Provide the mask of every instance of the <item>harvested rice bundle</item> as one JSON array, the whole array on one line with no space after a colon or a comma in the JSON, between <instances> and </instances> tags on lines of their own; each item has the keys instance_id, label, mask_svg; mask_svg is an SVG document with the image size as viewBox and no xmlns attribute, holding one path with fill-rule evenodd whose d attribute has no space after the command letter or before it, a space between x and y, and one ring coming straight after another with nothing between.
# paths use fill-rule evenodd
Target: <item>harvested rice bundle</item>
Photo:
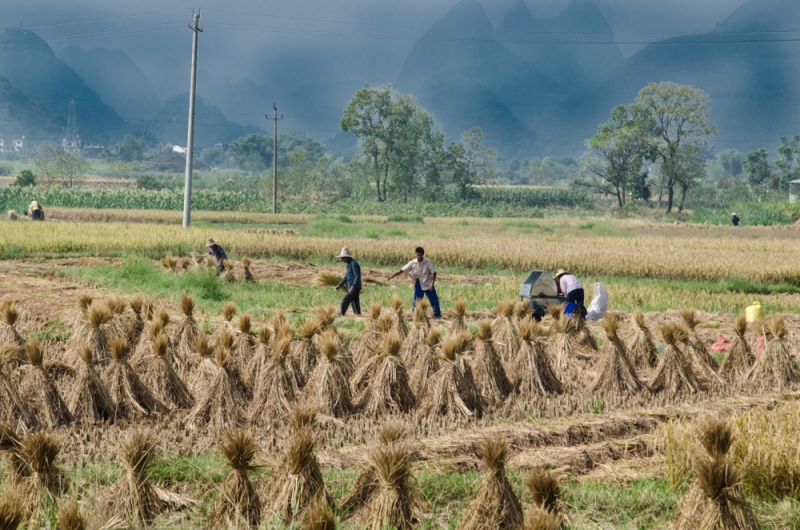
<instances>
[{"instance_id":1,"label":"harvested rice bundle","mask_svg":"<svg viewBox=\"0 0 800 530\"><path fill-rule=\"evenodd\" d=\"M290 349L291 337L283 336L274 340L271 345L271 353L255 382L254 398L249 407L247 416L251 423L267 424L279 419L286 417L296 402L299 395L296 374L298 370L294 364L294 360L290 355Z\"/></svg>"},{"instance_id":2,"label":"harvested rice bundle","mask_svg":"<svg viewBox=\"0 0 800 530\"><path fill-rule=\"evenodd\" d=\"M17 345L18 349L18 359L20 363L25 363L25 357L23 352L24 340L18 332L16 328L16 324L19 318L20 313L18 308L12 300L5 298L0 305L0 344L10 344Z\"/></svg>"},{"instance_id":3,"label":"harvested rice bundle","mask_svg":"<svg viewBox=\"0 0 800 530\"><path fill-rule=\"evenodd\" d=\"M110 515L116 515L122 517L132 526L138 528L145 528L150 527L158 514L163 510L164 506L155 488L150 480L149 468L156 455L156 445L154 435L148 430L134 428L119 445L119 455L122 459L125 467L125 473L107 490L104 501L105 511Z\"/></svg>"},{"instance_id":4,"label":"harvested rice bundle","mask_svg":"<svg viewBox=\"0 0 800 530\"><path fill-rule=\"evenodd\" d=\"M324 499L330 505L330 500L325 489L324 483L315 452L315 442L310 428L302 428L291 433L286 443L281 463L264 492L265 499L273 512L279 516L287 526L301 522L308 511L315 501Z\"/></svg>"},{"instance_id":5,"label":"harvested rice bundle","mask_svg":"<svg viewBox=\"0 0 800 530\"><path fill-rule=\"evenodd\" d=\"M746 375L746 380L772 390L782 390L800 382L800 372L790 356L785 342L788 333L784 316L774 316L765 320L763 324L767 338L767 343L765 349L756 359L752 367Z\"/></svg>"},{"instance_id":6,"label":"harvested rice bundle","mask_svg":"<svg viewBox=\"0 0 800 530\"><path fill-rule=\"evenodd\" d=\"M557 318L554 318L549 331L551 351L551 356L554 360L554 369L559 379L571 386L578 385L582 377L582 368L579 363L579 355L575 347L578 330L577 319L565 316L562 311Z\"/></svg>"},{"instance_id":7,"label":"harvested rice bundle","mask_svg":"<svg viewBox=\"0 0 800 530\"><path fill-rule=\"evenodd\" d=\"M747 329L747 321L745 315L740 315L737 319L734 327L735 335L728 350L727 354L720 366L719 374L724 377L730 382L741 380L747 373L753 365L755 358L745 337Z\"/></svg>"},{"instance_id":8,"label":"harvested rice bundle","mask_svg":"<svg viewBox=\"0 0 800 530\"><path fill-rule=\"evenodd\" d=\"M243 373L243 382L254 395L255 382L260 380L264 369L271 357L271 348L272 334L271 329L265 326L259 329L257 343L252 357Z\"/></svg>"},{"instance_id":9,"label":"harvested rice bundle","mask_svg":"<svg viewBox=\"0 0 800 530\"><path fill-rule=\"evenodd\" d=\"M559 521L559 528L561 525L561 518L566 516L567 508L561 498L561 489L557 477L550 471L541 468L533 471L526 479L526 486L530 496L534 509L539 509L556 516Z\"/></svg>"},{"instance_id":10,"label":"harvested rice bundle","mask_svg":"<svg viewBox=\"0 0 800 530\"><path fill-rule=\"evenodd\" d=\"M25 512L25 507L14 488L8 488L0 497L0 529L5 530L15 530L23 523Z\"/></svg>"},{"instance_id":11,"label":"harvested rice bundle","mask_svg":"<svg viewBox=\"0 0 800 530\"><path fill-rule=\"evenodd\" d=\"M187 426L198 427L207 426L216 431L220 432L232 426L240 425L244 423L239 404L243 402L238 395L229 370L230 358L229 351L219 344L214 352L217 368L212 379L202 390L198 390L195 407L188 414L185 422Z\"/></svg>"},{"instance_id":12,"label":"harvested rice bundle","mask_svg":"<svg viewBox=\"0 0 800 530\"><path fill-rule=\"evenodd\" d=\"M110 334L113 336L125 336L127 329L127 321L125 317L125 310L127 307L127 303L124 298L117 296L112 296L105 301L106 305L111 313L112 317L109 323Z\"/></svg>"},{"instance_id":13,"label":"harvested rice bundle","mask_svg":"<svg viewBox=\"0 0 800 530\"><path fill-rule=\"evenodd\" d=\"M329 331L322 334L319 341L320 357L319 362L309 378L305 390L307 400L316 404L327 414L336 417L342 417L350 414L353 410L351 395L347 374L347 360L340 349L336 335Z\"/></svg>"},{"instance_id":14,"label":"harvested rice bundle","mask_svg":"<svg viewBox=\"0 0 800 530\"><path fill-rule=\"evenodd\" d=\"M410 530L424 517L424 505L421 494L414 480L412 469L413 461L408 446L404 444L388 444L375 447L369 450L367 456L367 467L371 470L375 480L373 489L361 505L352 514L358 528L368 528L372 530L380 530L384 528L391 528L399 530Z\"/></svg>"},{"instance_id":15,"label":"harvested rice bundle","mask_svg":"<svg viewBox=\"0 0 800 530\"><path fill-rule=\"evenodd\" d=\"M439 356L439 349L441 345L441 328L438 327L429 329L425 337L425 349L420 353L416 359L412 359L410 371L412 393L419 398L423 397L427 392L429 382L434 374L439 371L440 367Z\"/></svg>"},{"instance_id":16,"label":"harvested rice bundle","mask_svg":"<svg viewBox=\"0 0 800 530\"><path fill-rule=\"evenodd\" d=\"M102 381L106 386L114 403L114 419L132 419L153 413L162 414L168 413L169 409L157 399L128 363L128 356L129 348L124 339L116 338L110 343L111 360L102 377Z\"/></svg>"},{"instance_id":17,"label":"harvested rice bundle","mask_svg":"<svg viewBox=\"0 0 800 530\"><path fill-rule=\"evenodd\" d=\"M82 362L77 369L77 380L67 401L75 422L79 424L93 424L103 421L113 421L115 413L115 406L112 398L94 367L91 348L87 345L80 352Z\"/></svg>"},{"instance_id":18,"label":"harvested rice bundle","mask_svg":"<svg viewBox=\"0 0 800 530\"><path fill-rule=\"evenodd\" d=\"M518 324L522 320L532 315L532 311L529 305L525 302L518 300L514 302L513 311L513 319L515 324Z\"/></svg>"},{"instance_id":19,"label":"harvested rice bundle","mask_svg":"<svg viewBox=\"0 0 800 530\"><path fill-rule=\"evenodd\" d=\"M356 408L368 416L378 416L388 413L396 412L405 413L410 411L416 406L416 399L409 385L409 378L404 364L400 356L402 341L399 335L393 330L384 337L379 355L371 357L364 366L367 372L372 373L367 386L361 394L356 398Z\"/></svg>"},{"instance_id":20,"label":"harvested rice bundle","mask_svg":"<svg viewBox=\"0 0 800 530\"><path fill-rule=\"evenodd\" d=\"M488 405L496 405L503 402L514 388L508 378L504 368L495 350L492 335L491 322L483 319L479 324L472 368L476 386L484 401Z\"/></svg>"},{"instance_id":21,"label":"harvested rice bundle","mask_svg":"<svg viewBox=\"0 0 800 530\"><path fill-rule=\"evenodd\" d=\"M31 469L26 460L24 448L22 441L10 424L0 423L0 452L6 453L8 457L8 466L12 484L18 485L31 475Z\"/></svg>"},{"instance_id":22,"label":"harvested rice bundle","mask_svg":"<svg viewBox=\"0 0 800 530\"><path fill-rule=\"evenodd\" d=\"M169 341L166 335L162 333L153 340L153 354L138 359L135 366L141 380L148 388L152 388L157 398L171 409L190 409L194 404L194 399L186 385L174 370L168 358L167 350L169 345Z\"/></svg>"},{"instance_id":23,"label":"harvested rice bundle","mask_svg":"<svg viewBox=\"0 0 800 530\"><path fill-rule=\"evenodd\" d=\"M235 303L229 301L224 304L222 309L223 321L221 326L214 334L212 342L215 346L217 344L222 334L226 332L233 336L235 335L235 328L232 322L232 320L236 314L237 310Z\"/></svg>"},{"instance_id":24,"label":"harvested rice bundle","mask_svg":"<svg viewBox=\"0 0 800 530\"><path fill-rule=\"evenodd\" d=\"M706 366L711 368L715 372L719 367L715 359L710 354L704 342L697 334L696 329L701 323L697 312L693 309L684 309L680 312L682 320L688 329L688 342L691 347L690 349L694 358L693 360Z\"/></svg>"},{"instance_id":25,"label":"harvested rice bundle","mask_svg":"<svg viewBox=\"0 0 800 530\"><path fill-rule=\"evenodd\" d=\"M220 450L226 458L232 471L221 485L215 508L215 513L212 523L213 527L220 527L224 525L230 527L247 526L254 527L259 525L261 518L261 501L247 474L259 468L253 464L258 448L253 434L238 428L225 433L224 439L220 444Z\"/></svg>"},{"instance_id":26,"label":"harvested rice bundle","mask_svg":"<svg viewBox=\"0 0 800 530\"><path fill-rule=\"evenodd\" d=\"M48 501L54 497L58 497L70 489L70 481L66 474L61 470L57 464L58 455L61 449L60 441L51 434L43 431L27 432L21 442L21 446L19 455L25 463L28 473L18 481L17 486L29 514L44 508Z\"/></svg>"},{"instance_id":27,"label":"harvested rice bundle","mask_svg":"<svg viewBox=\"0 0 800 530\"><path fill-rule=\"evenodd\" d=\"M425 339L430 327L430 320L429 315L430 305L427 300L422 299L417 302L412 319L412 326L411 330L403 340L401 352L401 357L404 362L410 366L427 350Z\"/></svg>"},{"instance_id":28,"label":"harvested rice bundle","mask_svg":"<svg viewBox=\"0 0 800 530\"><path fill-rule=\"evenodd\" d=\"M195 341L194 350L194 354L189 358L191 368L189 377L186 384L193 395L199 395L215 376L218 367L214 359L214 350L210 347L208 336L201 330Z\"/></svg>"},{"instance_id":29,"label":"harvested rice bundle","mask_svg":"<svg viewBox=\"0 0 800 530\"><path fill-rule=\"evenodd\" d=\"M719 384L723 383L722 378L717 374L716 369L705 361L705 355L702 351L705 346L697 347L698 343L690 338L690 330L684 323L680 323L679 326L683 328L683 332L681 335L681 342L685 347L684 349L685 355L699 379L708 385Z\"/></svg>"},{"instance_id":30,"label":"harvested rice bundle","mask_svg":"<svg viewBox=\"0 0 800 530\"><path fill-rule=\"evenodd\" d=\"M760 527L750 504L745 497L742 484L742 477L728 456L728 452L733 441L733 432L729 422L716 418L710 418L700 424L699 435L700 440L708 455L699 457L696 463L696 479L678 503L676 519L671 527L677 530L706 530L731 529L756 530Z\"/></svg>"},{"instance_id":31,"label":"harvested rice bundle","mask_svg":"<svg viewBox=\"0 0 800 530\"><path fill-rule=\"evenodd\" d=\"M79 350L84 344L88 344L92 349L93 358L97 362L104 365L111 361L110 356L109 345L111 338L107 325L113 316L105 305L101 304L92 304L88 309L86 336L82 339L76 338L73 349L75 353L74 359L75 363L79 362Z\"/></svg>"},{"instance_id":32,"label":"harvested rice bundle","mask_svg":"<svg viewBox=\"0 0 800 530\"><path fill-rule=\"evenodd\" d=\"M86 530L87 526L86 521L81 514L78 504L76 495L72 495L70 501L60 504L58 508L58 526L59 530Z\"/></svg>"},{"instance_id":33,"label":"harvested rice bundle","mask_svg":"<svg viewBox=\"0 0 800 530\"><path fill-rule=\"evenodd\" d=\"M127 321L125 334L128 344L138 344L145 326L144 315L145 306L147 303L144 298L137 296L130 301L130 304L132 314Z\"/></svg>"},{"instance_id":34,"label":"harvested rice bundle","mask_svg":"<svg viewBox=\"0 0 800 530\"><path fill-rule=\"evenodd\" d=\"M23 377L20 384L20 395L31 411L39 418L43 419L46 426L52 429L69 424L73 421L73 417L58 391L52 378L45 370L43 365L44 353L43 349L35 339L31 339L26 345L25 349L29 365L25 367Z\"/></svg>"},{"instance_id":35,"label":"harvested rice bundle","mask_svg":"<svg viewBox=\"0 0 800 530\"><path fill-rule=\"evenodd\" d=\"M454 304L453 310L449 314L453 320L450 326L450 331L453 333L458 333L467 330L465 319L466 315L466 302L462 300L457 300Z\"/></svg>"},{"instance_id":36,"label":"harvested rice bundle","mask_svg":"<svg viewBox=\"0 0 800 530\"><path fill-rule=\"evenodd\" d=\"M330 506L326 503L324 499L317 499L308 510L300 527L300 530L336 530L336 526L335 515Z\"/></svg>"},{"instance_id":37,"label":"harvested rice bundle","mask_svg":"<svg viewBox=\"0 0 800 530\"><path fill-rule=\"evenodd\" d=\"M542 343L542 338L546 335L546 331L536 322L529 317L519 323L520 348L513 366L513 373L515 377L514 386L518 394L524 399L531 399L536 396L551 394L561 394L563 390L563 385L554 372L551 366Z\"/></svg>"},{"instance_id":38,"label":"harvested rice bundle","mask_svg":"<svg viewBox=\"0 0 800 530\"><path fill-rule=\"evenodd\" d=\"M25 429L34 429L39 427L39 421L36 417L29 409L25 402L19 394L15 386L6 374L2 367L8 362L3 359L2 351L0 351L0 422L8 423L14 426L18 425ZM16 356L16 345L13 352L6 353L6 357Z\"/></svg>"},{"instance_id":39,"label":"harvested rice bundle","mask_svg":"<svg viewBox=\"0 0 800 530\"><path fill-rule=\"evenodd\" d=\"M244 373L252 359L256 344L255 340L252 334L252 323L251 316L246 313L240 316L237 326L237 331L234 342L232 346L232 360L240 373Z\"/></svg>"},{"instance_id":40,"label":"harvested rice bundle","mask_svg":"<svg viewBox=\"0 0 800 530\"><path fill-rule=\"evenodd\" d=\"M312 282L312 286L325 287L334 287L338 285L342 278L340 274L337 274L323 271L316 274Z\"/></svg>"},{"instance_id":41,"label":"harvested rice bundle","mask_svg":"<svg viewBox=\"0 0 800 530\"><path fill-rule=\"evenodd\" d=\"M403 340L408 334L408 329L406 325L404 314L404 305L401 298L397 296L393 296L390 303L395 319L393 327Z\"/></svg>"},{"instance_id":42,"label":"harvested rice bundle","mask_svg":"<svg viewBox=\"0 0 800 530\"><path fill-rule=\"evenodd\" d=\"M224 281L232 283L236 281L236 275L233 268L233 264L229 261L225 260L223 264L224 272L221 277Z\"/></svg>"},{"instance_id":43,"label":"harvested rice bundle","mask_svg":"<svg viewBox=\"0 0 800 530\"><path fill-rule=\"evenodd\" d=\"M183 316L174 330L172 336L172 342L175 347L178 356L183 359L188 360L192 355L197 337L200 332L200 329L194 316L195 302L194 298L183 293L181 297L181 308ZM188 366L184 366L181 375L185 377L188 371Z\"/></svg>"},{"instance_id":44,"label":"harvested rice bundle","mask_svg":"<svg viewBox=\"0 0 800 530\"><path fill-rule=\"evenodd\" d=\"M604 315L602 325L606 335L606 340L603 349L603 354L599 376L591 388L591 392L602 393L635 393L642 390L643 386L629 360L629 353L618 335L619 327L619 315L615 312L609 312Z\"/></svg>"},{"instance_id":45,"label":"harvested rice bundle","mask_svg":"<svg viewBox=\"0 0 800 530\"><path fill-rule=\"evenodd\" d=\"M519 347L518 333L513 319L514 313L514 301L502 301L498 303L497 310L498 316L493 323L493 334L495 341L504 363L511 364L516 357Z\"/></svg>"},{"instance_id":46,"label":"harvested rice bundle","mask_svg":"<svg viewBox=\"0 0 800 530\"><path fill-rule=\"evenodd\" d=\"M534 506L526 513L525 518L524 530L560 530L563 526L560 518L556 515L541 508Z\"/></svg>"},{"instance_id":47,"label":"harvested rice bundle","mask_svg":"<svg viewBox=\"0 0 800 530\"><path fill-rule=\"evenodd\" d=\"M430 380L427 392L422 402L422 409L427 416L441 415L446 417L453 421L481 416L483 412L483 402L474 381L471 369L465 357L465 353L471 341L471 336L468 332L447 336L442 346L441 354L438 358L441 368Z\"/></svg>"},{"instance_id":48,"label":"harvested rice bundle","mask_svg":"<svg viewBox=\"0 0 800 530\"><path fill-rule=\"evenodd\" d=\"M243 257L242 260L243 271L242 274L242 281L249 282L254 282L255 279L250 269L251 264L251 260L247 257Z\"/></svg>"},{"instance_id":49,"label":"harvested rice bundle","mask_svg":"<svg viewBox=\"0 0 800 530\"><path fill-rule=\"evenodd\" d=\"M516 496L505 474L505 465L507 450L505 440L499 436L493 436L485 439L481 445L480 452L483 460L488 469L481 481L476 497L470 504L459 527L462 530L491 528L500 530L507 529L519 529L523 524L523 511L519 500Z\"/></svg>"},{"instance_id":50,"label":"harvested rice bundle","mask_svg":"<svg viewBox=\"0 0 800 530\"><path fill-rule=\"evenodd\" d=\"M650 382L650 390L655 393L663 391L673 394L688 392L694 393L704 391L705 387L693 371L691 365L677 345L685 339L685 328L674 323L668 323L661 326L660 331L666 347L663 354Z\"/></svg>"},{"instance_id":51,"label":"harvested rice bundle","mask_svg":"<svg viewBox=\"0 0 800 530\"><path fill-rule=\"evenodd\" d=\"M292 353L299 369L304 378L308 378L317 365L319 354L317 344L314 338L322 332L322 325L317 317L311 317L302 323L300 327L300 340L296 342Z\"/></svg>"},{"instance_id":52,"label":"harvested rice bundle","mask_svg":"<svg viewBox=\"0 0 800 530\"><path fill-rule=\"evenodd\" d=\"M367 325L362 333L352 346L351 350L353 357L354 365L359 366L368 358L372 355L380 343L383 334L378 329L378 323L382 316L381 314L383 307L381 303L375 302L370 305L368 317L369 319ZM383 315L385 317L390 319L389 315Z\"/></svg>"},{"instance_id":53,"label":"harvested rice bundle","mask_svg":"<svg viewBox=\"0 0 800 530\"><path fill-rule=\"evenodd\" d=\"M637 311L633 316L635 334L633 342L630 349L631 357L631 361L635 369L640 370L648 370L654 368L658 362L656 342L650 330L646 324L644 315L641 311Z\"/></svg>"},{"instance_id":54,"label":"harvested rice bundle","mask_svg":"<svg viewBox=\"0 0 800 530\"><path fill-rule=\"evenodd\" d=\"M594 352L599 351L598 345L589 328L585 319L581 317L575 317L577 332L575 339L576 343L581 347Z\"/></svg>"}]
</instances>

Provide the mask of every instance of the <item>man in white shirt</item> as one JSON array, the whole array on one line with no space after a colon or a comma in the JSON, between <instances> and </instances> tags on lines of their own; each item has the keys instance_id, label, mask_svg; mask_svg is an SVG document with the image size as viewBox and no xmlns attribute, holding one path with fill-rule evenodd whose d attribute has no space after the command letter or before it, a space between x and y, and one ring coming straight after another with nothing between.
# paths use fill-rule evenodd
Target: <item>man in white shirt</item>
<instances>
[{"instance_id":1,"label":"man in white shirt","mask_svg":"<svg viewBox=\"0 0 800 530\"><path fill-rule=\"evenodd\" d=\"M563 293L568 304L573 303L578 303L582 306L584 306L585 293L582 285L576 277L563 269L559 269L555 277L559 293Z\"/></svg>"},{"instance_id":2,"label":"man in white shirt","mask_svg":"<svg viewBox=\"0 0 800 530\"><path fill-rule=\"evenodd\" d=\"M391 280L395 277L402 274L410 274L414 282L414 301L412 307L412 314L417 301L427 296L434 313L434 318L441 318L441 311L437 294L435 288L437 273L432 261L428 258L424 257L424 249L418 246L415 250L416 258L408 263L403 268L389 276L388 279Z\"/></svg>"}]
</instances>

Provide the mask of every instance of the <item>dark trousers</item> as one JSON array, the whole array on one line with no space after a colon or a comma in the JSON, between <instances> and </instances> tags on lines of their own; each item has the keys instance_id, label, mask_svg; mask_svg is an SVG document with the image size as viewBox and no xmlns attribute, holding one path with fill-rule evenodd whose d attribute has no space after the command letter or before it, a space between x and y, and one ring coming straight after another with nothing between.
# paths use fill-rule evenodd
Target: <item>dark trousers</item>
<instances>
[{"instance_id":1,"label":"dark trousers","mask_svg":"<svg viewBox=\"0 0 800 530\"><path fill-rule=\"evenodd\" d=\"M343 317L346 313L349 306L353 306L352 307L354 314L359 315L361 314L360 301L360 293L361 289L355 287L351 295L349 291L343 298L341 304L341 314Z\"/></svg>"},{"instance_id":2,"label":"dark trousers","mask_svg":"<svg viewBox=\"0 0 800 530\"><path fill-rule=\"evenodd\" d=\"M32 210L31 214L32 220L42 220L43 216L42 218L41 210Z\"/></svg>"},{"instance_id":3,"label":"dark trousers","mask_svg":"<svg viewBox=\"0 0 800 530\"><path fill-rule=\"evenodd\" d=\"M576 289L571 291L567 294L566 299L568 304L573 302L581 304L583 306L585 306L585 297L584 288L579 288L581 289Z\"/></svg>"},{"instance_id":4,"label":"dark trousers","mask_svg":"<svg viewBox=\"0 0 800 530\"><path fill-rule=\"evenodd\" d=\"M436 292L435 288L428 290L422 290L419 280L415 280L414 297L414 303L412 307L412 315L417 302L427 295L427 297L433 310L434 316L436 319L441 318L441 311L437 293Z\"/></svg>"}]
</instances>

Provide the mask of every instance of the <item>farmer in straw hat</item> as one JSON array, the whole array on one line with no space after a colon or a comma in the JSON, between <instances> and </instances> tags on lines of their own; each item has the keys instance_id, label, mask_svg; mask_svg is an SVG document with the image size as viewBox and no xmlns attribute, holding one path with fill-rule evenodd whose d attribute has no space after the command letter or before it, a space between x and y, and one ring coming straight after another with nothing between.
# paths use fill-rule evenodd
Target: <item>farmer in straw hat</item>
<instances>
[{"instance_id":1,"label":"farmer in straw hat","mask_svg":"<svg viewBox=\"0 0 800 530\"><path fill-rule=\"evenodd\" d=\"M555 280L557 284L558 292L564 295L568 304L577 303L583 306L585 297L583 286L577 278L564 269L560 269L556 272Z\"/></svg>"},{"instance_id":2,"label":"farmer in straw hat","mask_svg":"<svg viewBox=\"0 0 800 530\"><path fill-rule=\"evenodd\" d=\"M217 275L221 274L224 270L224 264L228 259L228 258L223 248L212 238L208 238L206 246L209 250L208 253L215 259L217 267Z\"/></svg>"},{"instance_id":3,"label":"farmer in straw hat","mask_svg":"<svg viewBox=\"0 0 800 530\"><path fill-rule=\"evenodd\" d=\"M732 215L732 225L736 227L739 226L740 219L734 211L731 215Z\"/></svg>"},{"instance_id":4,"label":"farmer in straw hat","mask_svg":"<svg viewBox=\"0 0 800 530\"><path fill-rule=\"evenodd\" d=\"M28 215L31 220L44 220L44 214L40 204L37 200L33 200L28 208Z\"/></svg>"},{"instance_id":5,"label":"farmer in straw hat","mask_svg":"<svg viewBox=\"0 0 800 530\"><path fill-rule=\"evenodd\" d=\"M390 281L395 277L404 273L410 274L414 282L414 296L412 308L412 313L417 302L426 295L434 312L434 318L441 318L441 311L437 294L435 288L435 284L437 277L437 273L432 261L424 256L424 249L418 246L415 250L415 259L412 260L401 269L388 277Z\"/></svg>"},{"instance_id":6,"label":"farmer in straw hat","mask_svg":"<svg viewBox=\"0 0 800 530\"><path fill-rule=\"evenodd\" d=\"M357 261L353 258L348 248L344 246L336 257L347 264L345 276L333 290L337 293L343 285L347 284L347 293L343 298L341 304L341 315L345 316L348 306L352 306L354 314L361 315L360 300L360 292L362 288L362 280L360 266Z\"/></svg>"}]
</instances>

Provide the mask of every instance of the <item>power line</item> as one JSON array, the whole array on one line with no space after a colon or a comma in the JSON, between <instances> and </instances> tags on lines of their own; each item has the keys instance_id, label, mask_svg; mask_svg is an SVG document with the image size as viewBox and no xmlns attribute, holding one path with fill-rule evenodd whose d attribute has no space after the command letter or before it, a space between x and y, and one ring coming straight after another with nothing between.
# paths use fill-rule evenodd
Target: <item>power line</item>
<instances>
[{"instance_id":1,"label":"power line","mask_svg":"<svg viewBox=\"0 0 800 530\"><path fill-rule=\"evenodd\" d=\"M142 33L175 29L183 27L183 23L171 22L166 22L151 25L128 28L124 28L117 30L109 30L79 33L50 37L40 37L0 41L0 46L42 41L49 42L72 39L101 37L119 35Z\"/></svg>"},{"instance_id":2,"label":"power line","mask_svg":"<svg viewBox=\"0 0 800 530\"><path fill-rule=\"evenodd\" d=\"M217 22L207 24L212 27L242 31L305 35L328 36L375 39L451 42L491 42L505 44L546 44L571 45L683 45L745 44L800 42L800 37L788 39L747 39L725 40L688 40L684 41L674 40L650 41L578 41L516 40L485 38L432 37L389 34L372 34L303 29L285 28L270 26L260 26Z\"/></svg>"},{"instance_id":3,"label":"power line","mask_svg":"<svg viewBox=\"0 0 800 530\"><path fill-rule=\"evenodd\" d=\"M50 27L68 25L90 23L102 21L116 20L147 16L164 14L181 11L185 11L185 9L173 9L169 10L159 11L144 13L132 14L90 19L41 24L22 26L18 26L0 27L0 31L11 29L24 29Z\"/></svg>"},{"instance_id":4,"label":"power line","mask_svg":"<svg viewBox=\"0 0 800 530\"><path fill-rule=\"evenodd\" d=\"M570 35L648 35L671 36L687 36L696 35L696 33L650 32L590 32L568 31L544 31L522 30L506 30L481 28L434 26L420 25L379 23L303 17L281 15L209 8L203 8L210 11L280 19L356 25L395 28L423 29L428 30L469 31L500 33L541 34ZM781 30L747 31L714 32L715 35L767 34L796 33L800 30Z\"/></svg>"}]
</instances>

